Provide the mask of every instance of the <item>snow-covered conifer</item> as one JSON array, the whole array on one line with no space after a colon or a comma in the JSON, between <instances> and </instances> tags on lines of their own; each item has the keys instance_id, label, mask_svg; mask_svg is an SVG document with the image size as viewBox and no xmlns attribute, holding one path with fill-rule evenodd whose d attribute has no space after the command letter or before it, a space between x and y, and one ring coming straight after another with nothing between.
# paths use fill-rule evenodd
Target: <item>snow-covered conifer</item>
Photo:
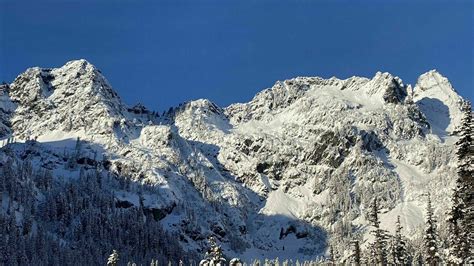
<instances>
[{"instance_id":1,"label":"snow-covered conifer","mask_svg":"<svg viewBox=\"0 0 474 266\"><path fill-rule=\"evenodd\" d=\"M452 197L452 207L448 215L449 237L449 255L448 260L453 263L460 263L465 262L466 257L474 258L474 148L473 135L474 125L472 115L472 107L470 102L466 101L463 105L463 115L459 129L458 127L460 137L456 143L456 153L458 161L457 171L458 175Z\"/></svg>"},{"instance_id":2,"label":"snow-covered conifer","mask_svg":"<svg viewBox=\"0 0 474 266\"><path fill-rule=\"evenodd\" d=\"M407 248L407 244L404 238L401 233L402 228L400 220L400 216L397 216L397 220L396 224L395 233L392 244L391 249L391 257L392 261L390 262L396 265L405 265L409 263L409 256Z\"/></svg>"},{"instance_id":3,"label":"snow-covered conifer","mask_svg":"<svg viewBox=\"0 0 474 266\"><path fill-rule=\"evenodd\" d=\"M234 258L230 260L229 265L230 266L240 266L242 265L242 261L238 258Z\"/></svg>"},{"instance_id":4,"label":"snow-covered conifer","mask_svg":"<svg viewBox=\"0 0 474 266\"><path fill-rule=\"evenodd\" d=\"M261 264L260 260L259 259L255 259L252 264L254 266L260 266Z\"/></svg>"},{"instance_id":5,"label":"snow-covered conifer","mask_svg":"<svg viewBox=\"0 0 474 266\"><path fill-rule=\"evenodd\" d=\"M426 213L426 222L424 238L424 260L426 264L431 265L437 265L440 261L440 256L438 250L438 238L436 225L436 221L433 210L431 202L431 197L428 193L428 197Z\"/></svg>"},{"instance_id":6,"label":"snow-covered conifer","mask_svg":"<svg viewBox=\"0 0 474 266\"><path fill-rule=\"evenodd\" d=\"M357 240L353 240L355 241L351 241L351 254L349 260L352 266L353 265L357 266L360 265L361 261L361 255L359 241Z\"/></svg>"},{"instance_id":7,"label":"snow-covered conifer","mask_svg":"<svg viewBox=\"0 0 474 266\"><path fill-rule=\"evenodd\" d=\"M335 252L332 245L330 245L329 248L329 257L328 259L331 264L335 264L336 260L336 257Z\"/></svg>"},{"instance_id":8,"label":"snow-covered conifer","mask_svg":"<svg viewBox=\"0 0 474 266\"><path fill-rule=\"evenodd\" d=\"M265 258L264 261L264 266L270 266L271 265L271 261L267 258Z\"/></svg>"},{"instance_id":9,"label":"snow-covered conifer","mask_svg":"<svg viewBox=\"0 0 474 266\"><path fill-rule=\"evenodd\" d=\"M379 216L380 210L379 203L377 197L375 197L372 202L370 207L370 211L368 217L369 220L374 228L371 233L374 235L374 240L372 244L373 259L374 259L376 264L385 264L387 260L387 232L380 228L380 221Z\"/></svg>"},{"instance_id":10,"label":"snow-covered conifer","mask_svg":"<svg viewBox=\"0 0 474 266\"><path fill-rule=\"evenodd\" d=\"M117 266L119 259L119 255L117 251L115 250L114 249L112 253L109 257L107 263L107 265L113 266Z\"/></svg>"},{"instance_id":11,"label":"snow-covered conifer","mask_svg":"<svg viewBox=\"0 0 474 266\"><path fill-rule=\"evenodd\" d=\"M459 196L461 190L457 188L461 187L457 185L453 192L451 200L452 204L451 208L447 214L447 226L448 234L447 238L448 250L448 255L447 259L449 263L456 264L462 264L462 263L466 257L466 253L467 242L466 240L467 232L464 232L460 229L463 216L463 211L465 208L463 202Z\"/></svg>"},{"instance_id":12,"label":"snow-covered conifer","mask_svg":"<svg viewBox=\"0 0 474 266\"><path fill-rule=\"evenodd\" d=\"M275 259L273 264L275 265L273 266L280 266L280 262L278 257L276 258Z\"/></svg>"},{"instance_id":13,"label":"snow-covered conifer","mask_svg":"<svg viewBox=\"0 0 474 266\"><path fill-rule=\"evenodd\" d=\"M207 252L206 253L206 259L213 265L223 265L225 262L225 258L223 257L222 248L217 244L216 239L212 236L210 236L208 242L209 240L209 248Z\"/></svg>"}]
</instances>

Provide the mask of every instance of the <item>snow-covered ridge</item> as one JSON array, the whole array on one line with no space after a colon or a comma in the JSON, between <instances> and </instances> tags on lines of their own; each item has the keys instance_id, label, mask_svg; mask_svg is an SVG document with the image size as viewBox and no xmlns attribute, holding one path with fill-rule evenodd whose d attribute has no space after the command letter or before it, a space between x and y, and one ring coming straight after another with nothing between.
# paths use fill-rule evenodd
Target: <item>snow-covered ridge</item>
<instances>
[{"instance_id":1,"label":"snow-covered ridge","mask_svg":"<svg viewBox=\"0 0 474 266\"><path fill-rule=\"evenodd\" d=\"M343 80L335 78L301 77L275 83L273 87L260 92L249 103L238 103L222 108L206 99L191 101L170 110L160 117L140 105L129 107L125 105L99 70L85 60L75 60L59 68L30 68L11 83L0 87L0 134L5 137L11 135L20 140L37 138L44 150L41 156L29 155L41 165L51 166L48 150L79 137L88 144L88 154L102 153L84 160L108 159L104 172L156 187L156 195L146 195L160 211L161 222L168 230L179 233L183 246L198 251L207 235L214 235L224 245L227 254L248 258L277 256L281 258L312 257L325 254L328 243L348 242L348 232L362 238L367 225L366 214L369 201L376 195L384 209L383 226L391 228L391 214L400 214L406 230L415 229L421 222L425 193L430 190L441 208L447 204L443 199L450 193L450 186L455 174L452 145L460 117L462 99L443 76L434 70L421 75L416 86L405 85L400 78L387 73L377 72L373 78L353 77ZM131 206L139 204L137 192L131 189L117 194L117 200ZM65 169L60 161L55 167Z\"/></svg>"},{"instance_id":2,"label":"snow-covered ridge","mask_svg":"<svg viewBox=\"0 0 474 266\"><path fill-rule=\"evenodd\" d=\"M374 107L378 107L385 103L400 103L404 102L411 88L410 86L405 86L400 78L392 76L391 74L378 72L372 79L360 77L353 77L343 80L335 78L325 79L318 77L300 77L276 83L272 88L263 91L257 94L251 102L240 104L233 104L226 108L226 112L229 116L234 124L247 121L251 119L261 119L266 114L272 112L277 112L283 108L287 107L305 95L312 94L318 95L323 94L329 94L334 97L346 99L351 102L355 103L359 103L369 108Z\"/></svg>"}]
</instances>

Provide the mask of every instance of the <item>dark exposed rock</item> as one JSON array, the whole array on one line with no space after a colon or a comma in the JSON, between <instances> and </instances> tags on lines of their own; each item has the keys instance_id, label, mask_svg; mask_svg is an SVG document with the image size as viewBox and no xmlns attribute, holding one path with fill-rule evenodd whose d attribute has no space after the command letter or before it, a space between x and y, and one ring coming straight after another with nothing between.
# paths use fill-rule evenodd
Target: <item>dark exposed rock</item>
<instances>
[{"instance_id":1,"label":"dark exposed rock","mask_svg":"<svg viewBox=\"0 0 474 266\"><path fill-rule=\"evenodd\" d=\"M117 208L129 208L133 206L134 206L134 204L128 201L126 201L116 200L116 204L115 204Z\"/></svg>"},{"instance_id":2,"label":"dark exposed rock","mask_svg":"<svg viewBox=\"0 0 474 266\"><path fill-rule=\"evenodd\" d=\"M384 102L391 103L397 104L402 103L407 95L406 87L402 85L395 79L393 79L391 83L388 87L383 95Z\"/></svg>"},{"instance_id":3,"label":"dark exposed rock","mask_svg":"<svg viewBox=\"0 0 474 266\"><path fill-rule=\"evenodd\" d=\"M169 214L172 212L176 205L177 204L172 204L172 205L162 208L144 208L144 213L147 214L151 214L156 221L162 220L164 218Z\"/></svg>"},{"instance_id":4,"label":"dark exposed rock","mask_svg":"<svg viewBox=\"0 0 474 266\"><path fill-rule=\"evenodd\" d=\"M96 161L90 158L86 157L82 157L77 159L77 163L81 165L95 166L97 163Z\"/></svg>"},{"instance_id":5,"label":"dark exposed rock","mask_svg":"<svg viewBox=\"0 0 474 266\"><path fill-rule=\"evenodd\" d=\"M130 108L128 108L128 111L135 114L147 114L151 112L143 105L144 104L139 103Z\"/></svg>"}]
</instances>

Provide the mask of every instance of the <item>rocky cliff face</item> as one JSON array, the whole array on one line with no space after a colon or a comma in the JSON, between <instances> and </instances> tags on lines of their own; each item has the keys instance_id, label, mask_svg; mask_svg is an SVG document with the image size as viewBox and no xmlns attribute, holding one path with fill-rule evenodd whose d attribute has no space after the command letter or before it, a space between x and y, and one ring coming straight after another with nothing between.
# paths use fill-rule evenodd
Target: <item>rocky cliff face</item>
<instances>
[{"instance_id":1,"label":"rocky cliff face","mask_svg":"<svg viewBox=\"0 0 474 266\"><path fill-rule=\"evenodd\" d=\"M139 196L151 199L140 203L155 213L167 230L177 234L185 249L200 251L206 238L214 234L223 245L227 255L247 258L262 257L314 257L324 255L329 243L346 243L353 237L365 238L367 206L374 195L380 199L383 210L382 221L385 228L392 229L392 218L401 215L406 232L415 230L423 222L424 194L430 190L440 209L447 204L445 200L455 174L453 148L462 99L443 76L434 70L423 74L414 88L388 73L377 73L372 79L357 77L341 80L336 78L300 77L276 83L273 87L259 93L249 103L239 103L223 108L207 100L190 101L159 116L140 105L130 108L123 103L99 70L85 60L77 60L55 69L30 68L13 82L0 88L0 133L4 138L12 134L18 142L35 137L43 149L73 149L63 140L80 138L85 144L83 158L101 162L99 171L154 187L153 194ZM64 169L63 162L52 162L46 153L39 158L32 154L28 158L37 162L39 167ZM139 204L132 198L140 193L131 188L115 198L121 207ZM75 174L72 170L57 172L59 178Z\"/></svg>"}]
</instances>

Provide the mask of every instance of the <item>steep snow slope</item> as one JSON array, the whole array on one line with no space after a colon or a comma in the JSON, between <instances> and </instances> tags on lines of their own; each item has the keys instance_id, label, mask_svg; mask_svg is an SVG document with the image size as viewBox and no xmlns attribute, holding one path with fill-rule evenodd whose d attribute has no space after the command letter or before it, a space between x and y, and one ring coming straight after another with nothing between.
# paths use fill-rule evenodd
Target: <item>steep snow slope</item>
<instances>
[{"instance_id":1,"label":"steep snow slope","mask_svg":"<svg viewBox=\"0 0 474 266\"><path fill-rule=\"evenodd\" d=\"M414 91L414 95L413 97L419 107L424 113L432 128L432 133L435 134L441 138L443 138L452 133L460 122L461 117L460 110L461 100L456 92L447 79L435 70L432 70L420 76Z\"/></svg>"},{"instance_id":2,"label":"steep snow slope","mask_svg":"<svg viewBox=\"0 0 474 266\"><path fill-rule=\"evenodd\" d=\"M106 162L101 170L115 176L155 187L155 192L143 198L146 206L159 210L161 222L169 231L177 233L184 248L201 252L209 235L215 235L224 247L226 255L248 259L257 257L310 258L324 255L328 244L346 244L351 238L365 236L367 207L374 196L379 197L383 210L383 226L391 229L394 215L401 215L406 231L415 230L422 220L426 192L431 192L441 215L454 176L453 143L456 126L459 122L461 98L452 88L447 79L434 70L422 75L413 89L389 73L377 73L372 79L357 77L342 80L335 78L301 77L276 83L273 87L259 93L249 103L241 103L222 108L207 100L191 101L170 110L160 117L141 106L130 108L123 104L99 70L85 60L77 60L55 69L30 68L2 91L0 102L2 135L12 134L18 140L36 138L46 148L75 149L58 140L74 140L78 137L90 144L82 157ZM141 205L137 190L116 192L116 200L123 206ZM38 167L64 168L60 162L51 162L51 158L37 158L32 153L27 159L36 160ZM64 170L56 174L65 177L74 175L73 170Z\"/></svg>"}]
</instances>

